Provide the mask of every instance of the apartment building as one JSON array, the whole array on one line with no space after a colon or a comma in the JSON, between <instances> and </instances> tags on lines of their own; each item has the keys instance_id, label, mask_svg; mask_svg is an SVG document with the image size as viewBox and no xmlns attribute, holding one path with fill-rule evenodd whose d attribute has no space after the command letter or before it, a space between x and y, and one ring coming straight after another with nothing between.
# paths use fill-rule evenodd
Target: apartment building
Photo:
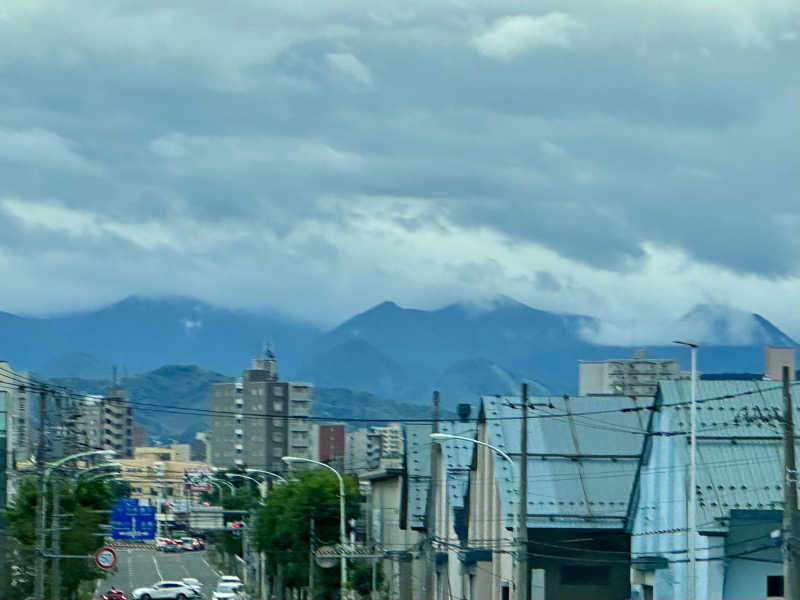
<instances>
[{"instance_id":1,"label":"apartment building","mask_svg":"<svg viewBox=\"0 0 800 600\"><path fill-rule=\"evenodd\" d=\"M116 451L119 458L131 458L135 447L134 438L133 409L128 400L127 394L122 389L114 389L105 395L87 395L77 401L73 429L76 438L83 448L90 448L112 450Z\"/></svg>"},{"instance_id":2,"label":"apartment building","mask_svg":"<svg viewBox=\"0 0 800 600\"><path fill-rule=\"evenodd\" d=\"M607 395L651 397L656 394L658 380L688 378L687 374L681 371L679 363L673 359L648 359L644 350L637 350L631 359L611 359L603 361L579 361L579 396Z\"/></svg>"},{"instance_id":3,"label":"apartment building","mask_svg":"<svg viewBox=\"0 0 800 600\"><path fill-rule=\"evenodd\" d=\"M131 458L134 454L133 431L133 409L129 403L127 393L118 388L112 390L102 398L102 440L101 445L102 449L116 450L118 458Z\"/></svg>"},{"instance_id":4,"label":"apartment building","mask_svg":"<svg viewBox=\"0 0 800 600\"><path fill-rule=\"evenodd\" d=\"M382 458L389 458L397 456L402 456L404 448L403 439L403 429L401 424L393 423L386 426L375 426L371 428L371 433L375 436L376 442L380 448L380 454Z\"/></svg>"},{"instance_id":5,"label":"apartment building","mask_svg":"<svg viewBox=\"0 0 800 600\"><path fill-rule=\"evenodd\" d=\"M318 460L326 463L336 461L343 460L345 455L345 425L339 424L334 424L330 425L318 425L317 448Z\"/></svg>"},{"instance_id":6,"label":"apartment building","mask_svg":"<svg viewBox=\"0 0 800 600\"><path fill-rule=\"evenodd\" d=\"M30 378L28 372L16 371L5 361L0 361L0 396L4 399L7 409L7 436L6 447L9 464L26 460L30 457L32 449L31 428L31 415L33 408L33 394L30 388Z\"/></svg>"},{"instance_id":7,"label":"apartment building","mask_svg":"<svg viewBox=\"0 0 800 600\"><path fill-rule=\"evenodd\" d=\"M402 426L398 424L390 424L385 426L373 426L368 429L362 428L346 433L344 458L345 472L350 473L362 473L388 465L388 461L398 462L402 460L404 449L404 434Z\"/></svg>"},{"instance_id":8,"label":"apartment building","mask_svg":"<svg viewBox=\"0 0 800 600\"><path fill-rule=\"evenodd\" d=\"M313 385L309 383L280 381L277 360L271 350L266 350L263 357L253 359L250 369L243 371L241 380L229 383L213 384L211 404L213 410L211 440L211 463L219 467L244 466L280 472L286 469L281 457L288 455L310 458L311 446L309 417L311 413Z\"/></svg>"},{"instance_id":9,"label":"apartment building","mask_svg":"<svg viewBox=\"0 0 800 600\"><path fill-rule=\"evenodd\" d=\"M98 449L102 447L103 433L102 429L103 413L102 405L103 395L85 395L79 402L79 415L76 424L76 430L79 440L89 449Z\"/></svg>"}]
</instances>

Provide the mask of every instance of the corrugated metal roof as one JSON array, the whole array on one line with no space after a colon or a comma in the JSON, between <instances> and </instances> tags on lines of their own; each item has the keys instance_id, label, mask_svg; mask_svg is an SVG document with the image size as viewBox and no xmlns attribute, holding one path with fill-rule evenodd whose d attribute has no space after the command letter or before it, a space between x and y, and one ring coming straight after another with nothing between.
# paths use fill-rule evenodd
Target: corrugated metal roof
<instances>
[{"instance_id":1,"label":"corrugated metal roof","mask_svg":"<svg viewBox=\"0 0 800 600\"><path fill-rule=\"evenodd\" d=\"M442 445L442 458L446 472L447 497L450 510L464 507L469 481L469 472L472 460L475 444L461 440L446 440ZM474 438L476 434L477 426L475 422L445 421L439 423L439 432L465 437Z\"/></svg>"},{"instance_id":2,"label":"corrugated metal roof","mask_svg":"<svg viewBox=\"0 0 800 600\"><path fill-rule=\"evenodd\" d=\"M774 381L702 381L697 382L697 494L698 504L697 520L699 529L725 529L725 524L721 520L729 517L731 509L767 510L783 508L783 396L781 383ZM656 431L671 435L678 473L665 473L667 477L685 478L685 466L689 461L690 385L689 381L664 381L660 383L663 406L656 420ZM795 400L795 432L800 435L800 407ZM792 395L796 400L800 382L791 386ZM652 461L648 468L658 468L658 464Z\"/></svg>"},{"instance_id":3,"label":"corrugated metal roof","mask_svg":"<svg viewBox=\"0 0 800 600\"><path fill-rule=\"evenodd\" d=\"M430 462L432 425L428 424L405 424L407 470L408 476L408 511L409 527L416 528L424 527L428 493L430 485L431 466ZM469 472L474 444L459 440L448 440L442 443L442 458L447 469L447 492L450 509L463 507L469 479ZM475 422L447 421L439 421L439 432L468 437L475 437L476 427Z\"/></svg>"},{"instance_id":4,"label":"corrugated metal roof","mask_svg":"<svg viewBox=\"0 0 800 600\"><path fill-rule=\"evenodd\" d=\"M628 507L643 446L650 410L640 410L653 402L621 397L530 397L528 401L537 407L529 410L528 431L528 491L527 506L529 527L621 528L625 526ZM487 420L488 442L502 449L513 458L518 469L520 449L520 397L483 397L483 406ZM511 528L515 514L515 492L509 463L499 458L495 461L496 477L507 528ZM595 416L580 414L600 410L612 412Z\"/></svg>"},{"instance_id":5,"label":"corrugated metal roof","mask_svg":"<svg viewBox=\"0 0 800 600\"><path fill-rule=\"evenodd\" d=\"M421 424L415 423L404 425L405 439L408 494L408 505L407 509L408 521L408 526L413 529L424 528L425 520L428 490L430 483L431 468L430 459L430 435L433 427L429 424Z\"/></svg>"}]
</instances>

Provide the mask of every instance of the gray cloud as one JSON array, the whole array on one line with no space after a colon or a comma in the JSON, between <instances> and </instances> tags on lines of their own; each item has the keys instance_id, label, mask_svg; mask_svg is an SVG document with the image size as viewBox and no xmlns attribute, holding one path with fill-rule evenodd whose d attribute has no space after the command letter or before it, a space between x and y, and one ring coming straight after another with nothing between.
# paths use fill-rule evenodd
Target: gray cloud
<instances>
[{"instance_id":1,"label":"gray cloud","mask_svg":"<svg viewBox=\"0 0 800 600\"><path fill-rule=\"evenodd\" d=\"M654 284L651 266L674 256L731 274L724 285L782 285L797 274L797 35L793 36L798 10L794 2L674 2L667 8L618 2L544 2L533 10L516 2L477 3L413 2L393 10L356 0L280 6L242 0L226 7L209 1L168 8L157 2L54 4L11 3L0 11L0 197L14 200L19 211L1 210L20 227L0 234L0 274L13 265L44 273L65 256L88 266L97 255L114 264L147 264L129 291L168 291L164 273L184 269L180 284L201 296L234 304L246 287L249 255L270 249L270 270L298 282L313 276L332 301L291 308L329 321L385 297L403 295L411 305L503 291L551 307L577 277L598 285L610 311L626 311L607 275L635 273ZM37 206L97 227L93 234L20 218ZM511 269L496 254L516 245L536 249L537 264ZM700 290L687 282L678 300L687 308L724 284L712 276ZM460 244L473 235L461 258L436 256L436 244ZM65 289L73 289L91 271L88 267L64 271ZM102 279L103 297L126 294L125 280ZM222 294L208 283L222 274L238 293ZM7 308L24 307L34 293L20 291ZM431 252L392 255L390 243ZM595 302L568 309L591 313Z\"/></svg>"}]
</instances>

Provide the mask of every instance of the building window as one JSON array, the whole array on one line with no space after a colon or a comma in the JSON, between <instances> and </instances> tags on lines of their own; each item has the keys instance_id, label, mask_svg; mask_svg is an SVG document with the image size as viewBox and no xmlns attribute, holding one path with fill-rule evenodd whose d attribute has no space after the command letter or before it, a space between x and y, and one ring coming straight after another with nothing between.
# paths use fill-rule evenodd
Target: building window
<instances>
[{"instance_id":1,"label":"building window","mask_svg":"<svg viewBox=\"0 0 800 600\"><path fill-rule=\"evenodd\" d=\"M273 407L275 411L283 411L283 400L279 399L275 399L274 402Z\"/></svg>"},{"instance_id":2,"label":"building window","mask_svg":"<svg viewBox=\"0 0 800 600\"><path fill-rule=\"evenodd\" d=\"M783 597L784 593L784 580L782 575L780 576L767 576L767 597Z\"/></svg>"},{"instance_id":3,"label":"building window","mask_svg":"<svg viewBox=\"0 0 800 600\"><path fill-rule=\"evenodd\" d=\"M562 585L608 585L610 574L610 568L606 566L592 565L565 565L561 567L561 581Z\"/></svg>"},{"instance_id":4,"label":"building window","mask_svg":"<svg viewBox=\"0 0 800 600\"><path fill-rule=\"evenodd\" d=\"M283 397L284 395L284 388L279 386L277 386L273 388L273 394L274 396Z\"/></svg>"}]
</instances>

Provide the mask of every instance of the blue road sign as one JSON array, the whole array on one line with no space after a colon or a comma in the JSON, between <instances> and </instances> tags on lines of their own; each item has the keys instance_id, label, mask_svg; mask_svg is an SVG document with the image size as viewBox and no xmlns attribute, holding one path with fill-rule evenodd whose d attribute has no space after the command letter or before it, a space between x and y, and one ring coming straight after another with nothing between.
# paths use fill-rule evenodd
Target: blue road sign
<instances>
[{"instance_id":1,"label":"blue road sign","mask_svg":"<svg viewBox=\"0 0 800 600\"><path fill-rule=\"evenodd\" d=\"M116 540L146 540L155 538L156 524L155 507L137 505L139 500L124 499L118 501L112 508L111 522L112 538Z\"/></svg>"}]
</instances>

